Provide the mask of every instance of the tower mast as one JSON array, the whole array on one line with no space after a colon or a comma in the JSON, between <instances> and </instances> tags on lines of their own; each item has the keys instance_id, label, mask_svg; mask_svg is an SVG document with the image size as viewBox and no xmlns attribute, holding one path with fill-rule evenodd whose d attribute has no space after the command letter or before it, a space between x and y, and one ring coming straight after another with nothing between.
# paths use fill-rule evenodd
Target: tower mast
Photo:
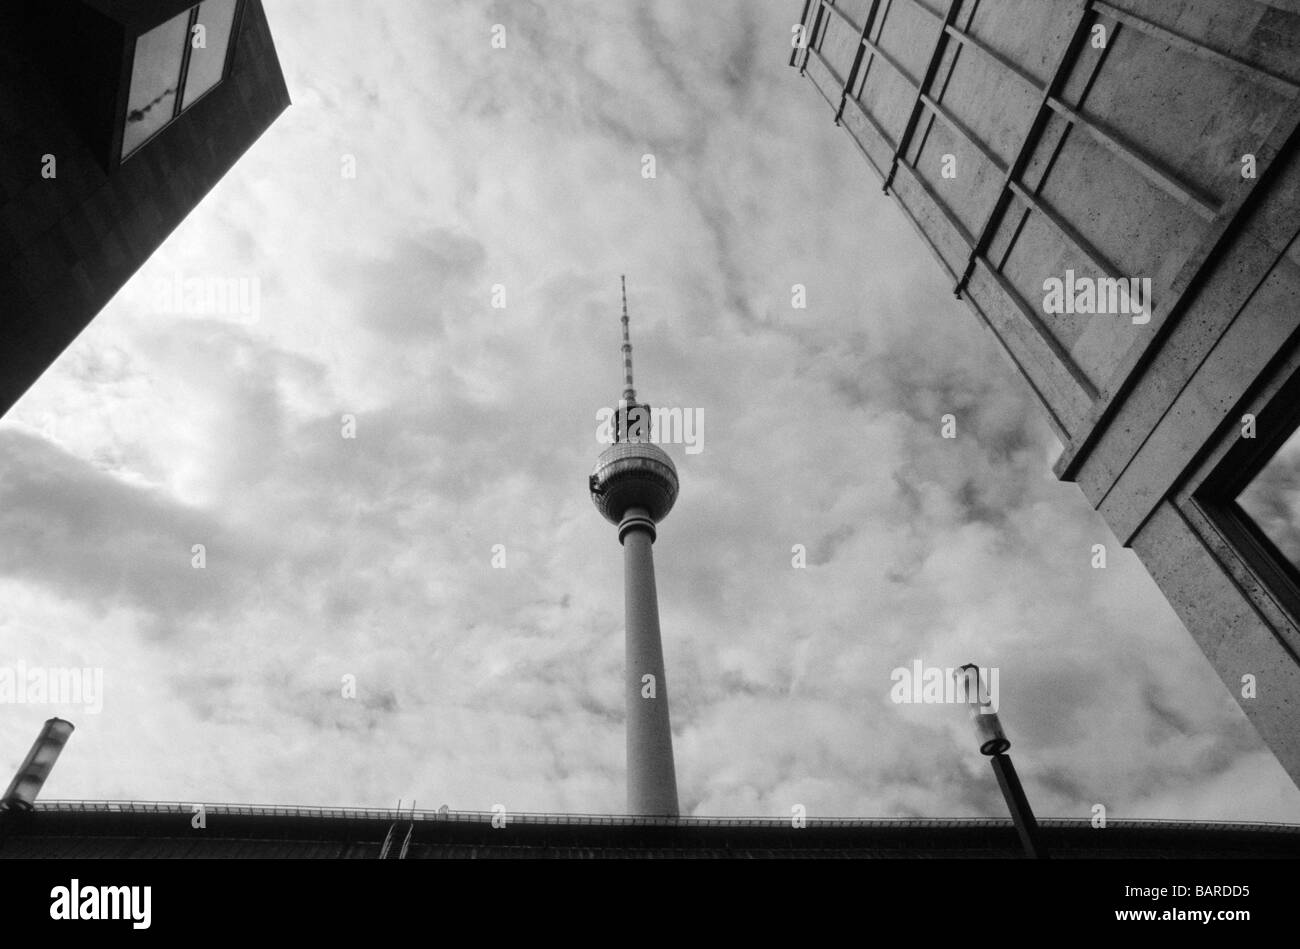
<instances>
[{"instance_id":1,"label":"tower mast","mask_svg":"<svg viewBox=\"0 0 1300 949\"><path fill-rule=\"evenodd\" d=\"M634 388L625 278L622 278L622 316L624 387L616 427L616 441L601 454L588 481L592 499L603 516L617 527L623 550L625 587L625 700L627 715L627 811L637 815L678 816L679 810L652 551L657 525L669 512L676 500L679 484L675 465L663 449L649 441L648 407L637 403ZM632 438L628 421L635 414L643 421L642 437Z\"/></svg>"},{"instance_id":2,"label":"tower mast","mask_svg":"<svg viewBox=\"0 0 1300 949\"><path fill-rule=\"evenodd\" d=\"M621 319L623 339L622 346L624 361L624 372L625 378L622 399L629 405L635 404L635 391L633 383L632 350L629 327L630 322L628 313L625 275L621 275L622 299L622 314Z\"/></svg>"}]
</instances>

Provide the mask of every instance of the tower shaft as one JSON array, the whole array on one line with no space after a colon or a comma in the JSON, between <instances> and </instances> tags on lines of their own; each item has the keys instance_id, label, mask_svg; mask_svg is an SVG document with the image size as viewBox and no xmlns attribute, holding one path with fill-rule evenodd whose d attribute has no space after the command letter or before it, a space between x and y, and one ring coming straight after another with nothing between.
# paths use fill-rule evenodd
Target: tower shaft
<instances>
[{"instance_id":1,"label":"tower shaft","mask_svg":"<svg viewBox=\"0 0 1300 949\"><path fill-rule=\"evenodd\" d=\"M679 810L657 600L652 547L656 534L655 525L644 509L633 507L626 512L618 530L624 550L625 598L625 684L627 723L627 809L630 814L678 816Z\"/></svg>"}]
</instances>

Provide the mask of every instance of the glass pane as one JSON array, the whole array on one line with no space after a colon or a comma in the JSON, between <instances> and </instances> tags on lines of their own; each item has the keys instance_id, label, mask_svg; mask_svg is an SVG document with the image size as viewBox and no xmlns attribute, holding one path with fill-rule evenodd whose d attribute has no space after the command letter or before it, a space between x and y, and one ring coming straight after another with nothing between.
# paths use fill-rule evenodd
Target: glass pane
<instances>
[{"instance_id":1,"label":"glass pane","mask_svg":"<svg viewBox=\"0 0 1300 949\"><path fill-rule=\"evenodd\" d=\"M1237 498L1237 502L1286 559L1300 570L1300 430L1296 430Z\"/></svg>"},{"instance_id":2,"label":"glass pane","mask_svg":"<svg viewBox=\"0 0 1300 949\"><path fill-rule=\"evenodd\" d=\"M209 0L200 5L195 33L191 34L191 44L196 39L199 24L205 29L204 48L193 48L184 93L183 107L188 108L190 104L214 86L221 80L232 30L237 0Z\"/></svg>"},{"instance_id":3,"label":"glass pane","mask_svg":"<svg viewBox=\"0 0 1300 949\"><path fill-rule=\"evenodd\" d=\"M185 43L186 27L189 15L187 10L139 37L136 44L123 141L123 156L128 155L169 122L173 115Z\"/></svg>"}]
</instances>

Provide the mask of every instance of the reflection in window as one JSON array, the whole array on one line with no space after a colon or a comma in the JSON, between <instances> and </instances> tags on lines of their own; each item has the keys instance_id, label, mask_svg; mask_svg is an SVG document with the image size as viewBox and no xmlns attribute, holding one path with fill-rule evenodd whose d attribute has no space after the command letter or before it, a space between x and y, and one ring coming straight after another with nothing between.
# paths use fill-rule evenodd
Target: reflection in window
<instances>
[{"instance_id":1,"label":"reflection in window","mask_svg":"<svg viewBox=\"0 0 1300 949\"><path fill-rule=\"evenodd\" d=\"M223 79L239 0L205 0L137 38L123 136L122 157L127 158ZM194 43L201 35L204 46L195 49Z\"/></svg>"},{"instance_id":2,"label":"reflection in window","mask_svg":"<svg viewBox=\"0 0 1300 949\"><path fill-rule=\"evenodd\" d=\"M222 77L236 9L236 0L208 0L200 5L197 24L204 27L206 47L192 49L182 108L188 108L190 104L217 84Z\"/></svg>"},{"instance_id":3,"label":"reflection in window","mask_svg":"<svg viewBox=\"0 0 1300 949\"><path fill-rule=\"evenodd\" d=\"M123 154L129 154L173 119L185 47L189 12L186 11L139 37L136 44L123 141Z\"/></svg>"},{"instance_id":4,"label":"reflection in window","mask_svg":"<svg viewBox=\"0 0 1300 949\"><path fill-rule=\"evenodd\" d=\"M1236 499L1239 506L1291 564L1300 570L1300 428L1287 440Z\"/></svg>"}]
</instances>

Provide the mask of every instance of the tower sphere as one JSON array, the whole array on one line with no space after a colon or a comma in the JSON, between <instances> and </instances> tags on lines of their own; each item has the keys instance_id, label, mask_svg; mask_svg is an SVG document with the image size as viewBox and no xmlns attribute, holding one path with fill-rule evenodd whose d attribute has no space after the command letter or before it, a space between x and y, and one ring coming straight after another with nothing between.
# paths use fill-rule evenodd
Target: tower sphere
<instances>
[{"instance_id":1,"label":"tower sphere","mask_svg":"<svg viewBox=\"0 0 1300 949\"><path fill-rule=\"evenodd\" d=\"M603 516L613 524L619 524L629 507L643 508L656 524L668 514L676 500L679 484L676 468L668 454L656 444L646 441L616 442L602 452L588 481L593 501Z\"/></svg>"}]
</instances>

